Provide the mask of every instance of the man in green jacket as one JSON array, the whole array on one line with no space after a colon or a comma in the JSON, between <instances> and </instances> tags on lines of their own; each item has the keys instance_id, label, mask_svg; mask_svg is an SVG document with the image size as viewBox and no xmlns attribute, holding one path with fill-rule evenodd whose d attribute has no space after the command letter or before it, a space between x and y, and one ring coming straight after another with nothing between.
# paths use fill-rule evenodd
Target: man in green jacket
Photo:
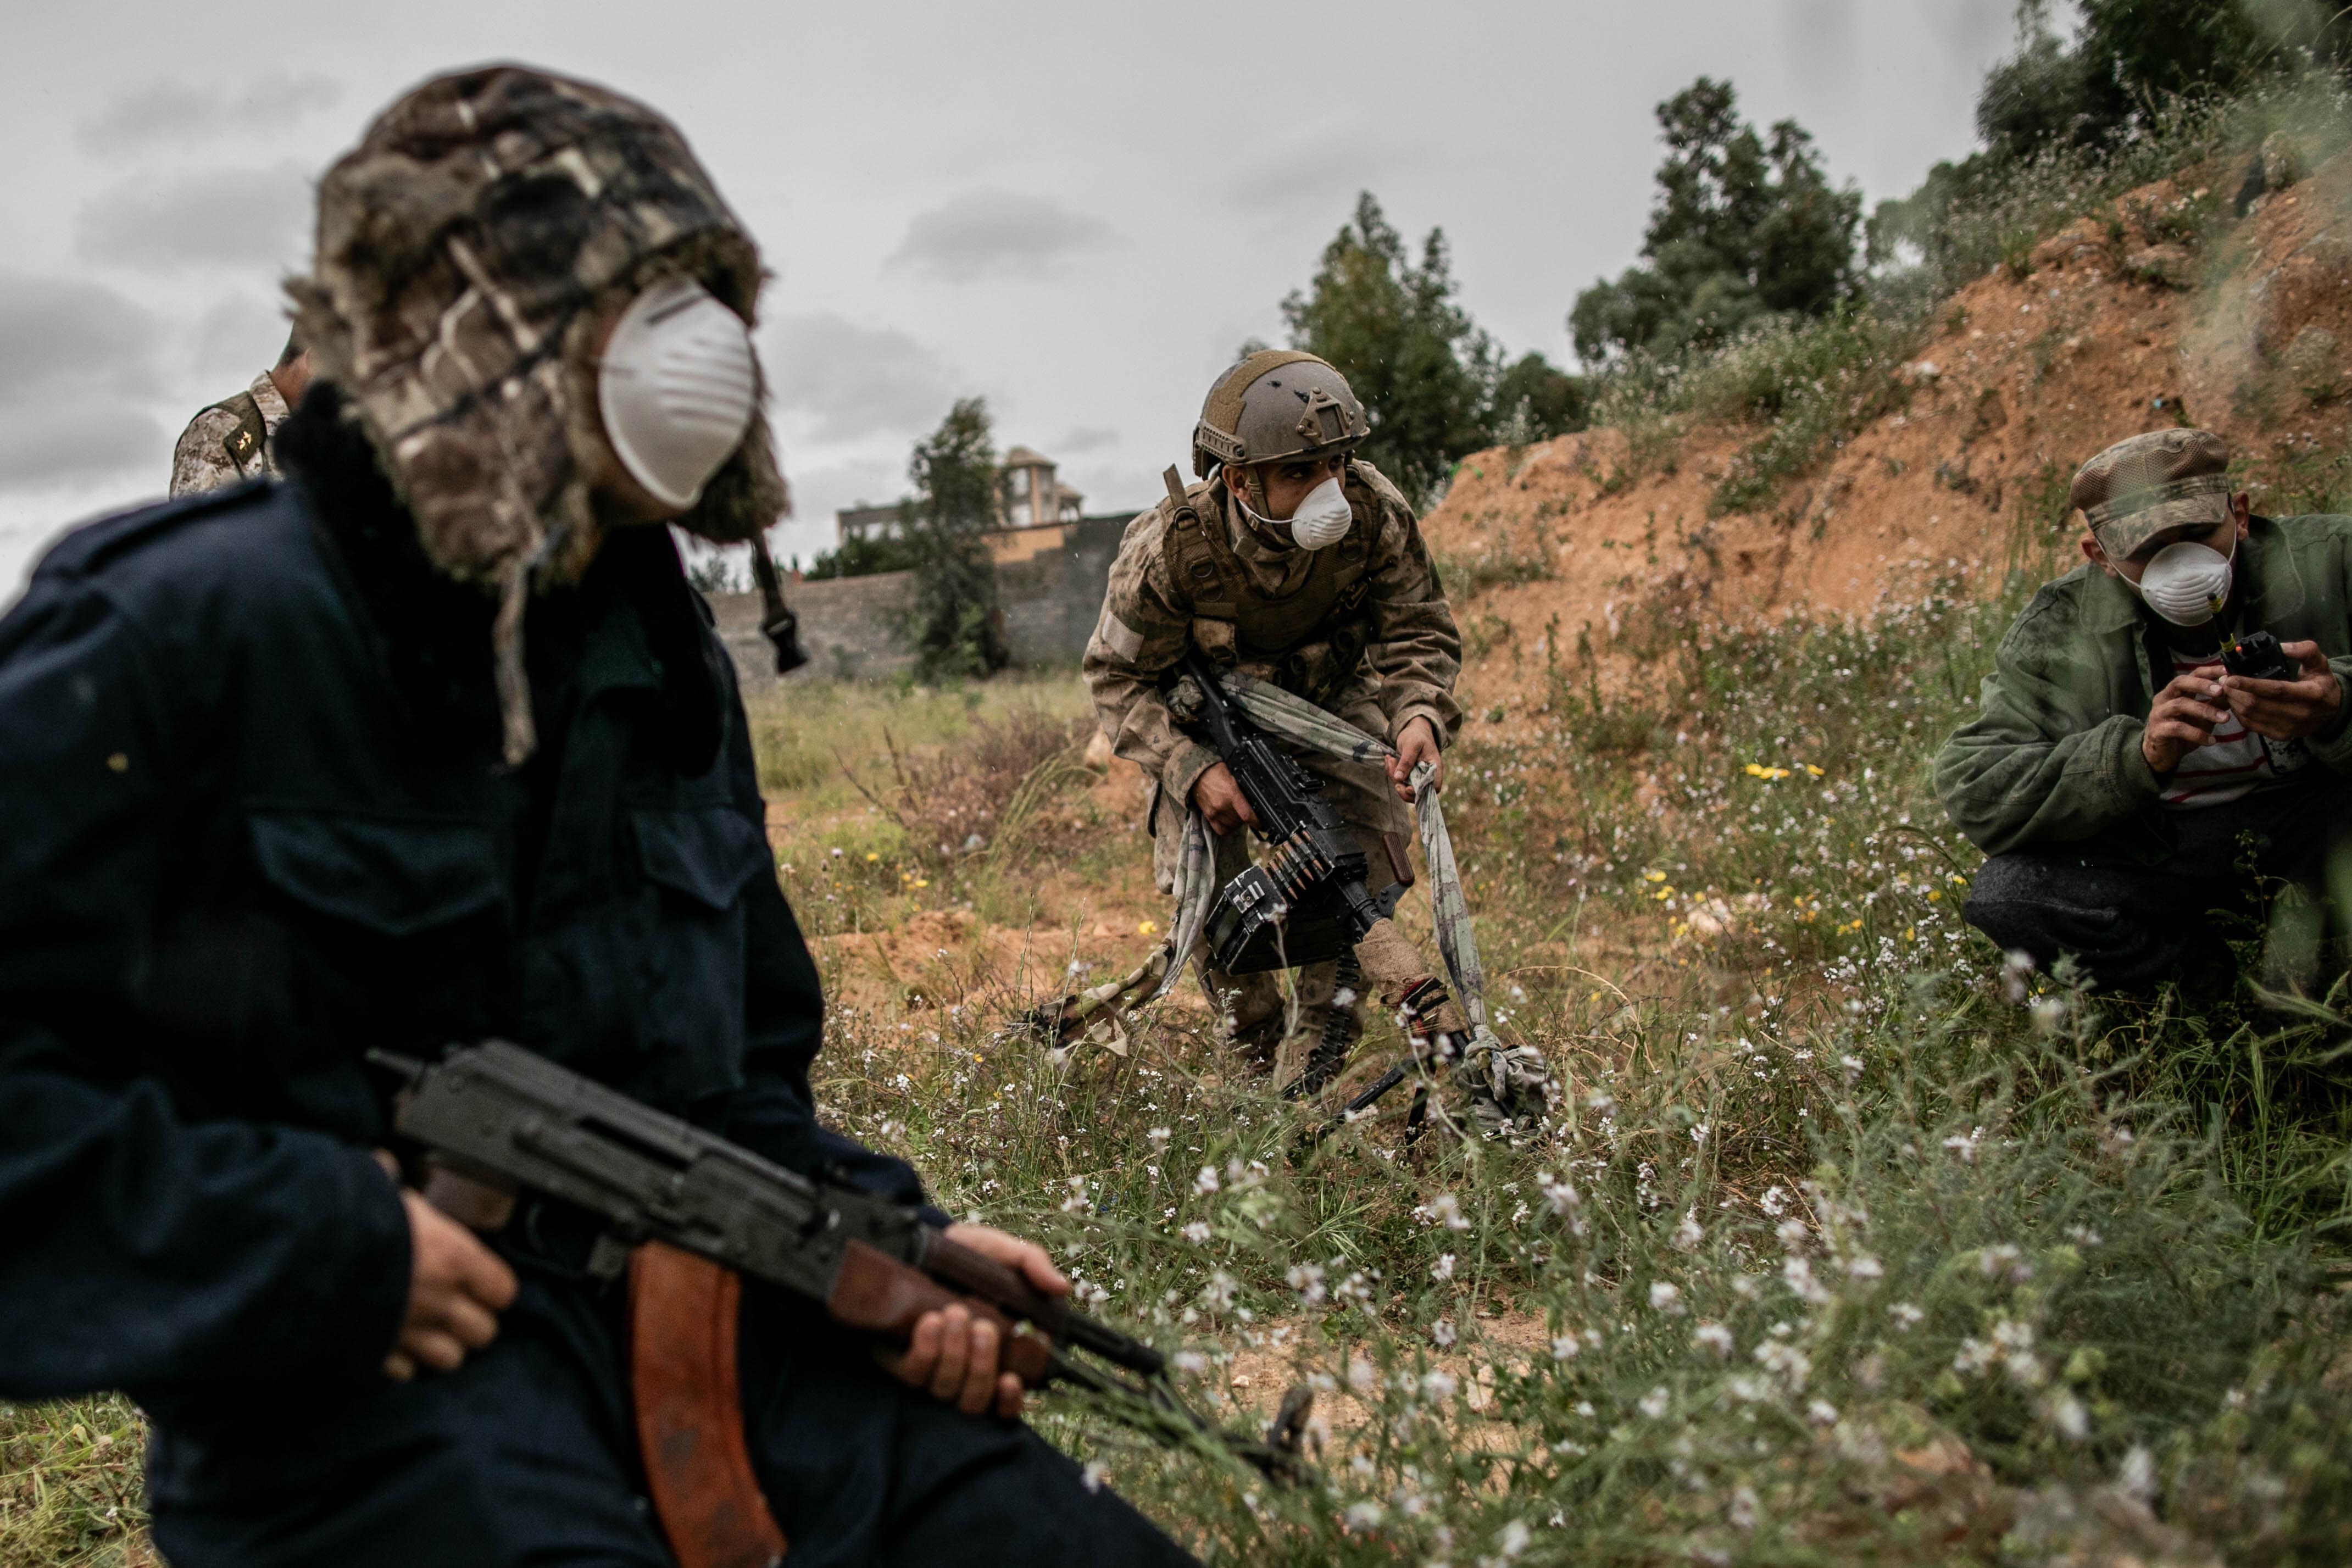
<instances>
[{"instance_id":1,"label":"man in green jacket","mask_svg":"<svg viewBox=\"0 0 2352 1568\"><path fill-rule=\"evenodd\" d=\"M2274 976L2307 981L2316 952L2318 900L2352 913L2352 735L2345 684L2352 676L2352 516L2260 517L2228 481L2228 446L2210 431L2174 429L2130 437L2092 458L2074 478L2069 508L2084 515L2084 565L2042 589L2003 637L1976 718L1953 735L1935 759L1935 785L1955 824L1988 855L1963 913L1996 942L2046 964L2072 952L2102 987L2139 991L2193 972L2224 953L2210 917L2220 908L2251 909L2264 879L2295 883L2315 899L2283 902L2271 961ZM2257 630L2274 634L2293 677L2266 680L2228 671L2223 654Z\"/></svg>"}]
</instances>

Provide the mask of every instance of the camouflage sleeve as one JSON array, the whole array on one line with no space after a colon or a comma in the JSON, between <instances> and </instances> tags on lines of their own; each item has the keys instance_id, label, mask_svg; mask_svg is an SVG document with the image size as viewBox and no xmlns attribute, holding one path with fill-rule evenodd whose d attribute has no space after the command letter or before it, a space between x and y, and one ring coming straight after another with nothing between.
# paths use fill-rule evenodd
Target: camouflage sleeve
<instances>
[{"instance_id":1,"label":"camouflage sleeve","mask_svg":"<svg viewBox=\"0 0 2352 1568\"><path fill-rule=\"evenodd\" d=\"M173 453L168 494L173 498L219 489L240 482L246 477L230 457L225 442L239 427L236 416L227 410L213 406L196 416L180 436Z\"/></svg>"},{"instance_id":2,"label":"camouflage sleeve","mask_svg":"<svg viewBox=\"0 0 2352 1568\"><path fill-rule=\"evenodd\" d=\"M1369 464L1357 464L1382 504L1383 521L1371 563L1370 593L1366 605L1372 624L1368 655L1380 681L1377 699L1387 718L1391 742L1414 718L1429 718L1442 745L1450 744L1458 733L1462 712L1453 694L1460 668L1461 643L1457 626L1413 513L1400 493Z\"/></svg>"},{"instance_id":3,"label":"camouflage sleeve","mask_svg":"<svg viewBox=\"0 0 2352 1568\"><path fill-rule=\"evenodd\" d=\"M1129 526L1111 571L1102 612L1083 659L1083 670L1103 730L1117 754L1137 763L1179 801L1187 801L1199 776L1218 760L1214 752L1178 730L1159 689L1159 676L1181 659L1190 637L1190 607L1179 604L1167 577L1160 511L1144 513Z\"/></svg>"}]
</instances>

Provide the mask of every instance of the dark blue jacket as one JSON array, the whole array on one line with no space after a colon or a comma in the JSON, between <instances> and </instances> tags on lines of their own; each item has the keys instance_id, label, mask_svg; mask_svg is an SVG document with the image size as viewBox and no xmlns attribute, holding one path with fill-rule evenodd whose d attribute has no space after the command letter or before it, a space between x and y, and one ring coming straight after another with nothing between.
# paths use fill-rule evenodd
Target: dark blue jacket
<instances>
[{"instance_id":1,"label":"dark blue jacket","mask_svg":"<svg viewBox=\"0 0 2352 1568\"><path fill-rule=\"evenodd\" d=\"M748 734L730 669L661 529L613 534L582 586L536 600L526 623L541 751L520 771L498 766L488 598L432 572L381 479L326 466L290 484L258 483L87 525L51 551L0 632L0 1395L36 1397L122 1387L167 1425L276 1390L371 1385L404 1310L409 1260L402 1205L367 1152L385 1137L383 1087L361 1063L371 1047L415 1054L493 1035L516 1040L793 1166L919 1202L914 1173L816 1125L807 1078L823 1016L816 971L775 879Z\"/></svg>"}]
</instances>

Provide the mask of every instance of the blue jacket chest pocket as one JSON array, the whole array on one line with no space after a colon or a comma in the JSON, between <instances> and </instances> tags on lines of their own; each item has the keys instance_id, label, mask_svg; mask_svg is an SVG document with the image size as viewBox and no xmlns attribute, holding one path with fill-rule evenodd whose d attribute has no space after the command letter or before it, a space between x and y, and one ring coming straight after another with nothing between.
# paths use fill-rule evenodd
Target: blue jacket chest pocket
<instances>
[{"instance_id":1,"label":"blue jacket chest pocket","mask_svg":"<svg viewBox=\"0 0 2352 1568\"><path fill-rule=\"evenodd\" d=\"M263 890L257 913L284 964L280 980L290 1004L282 1026L296 1037L282 1045L299 1058L329 1044L338 1055L372 1044L436 1047L480 1028L495 978L488 957L501 951L507 893L491 830L484 824L273 809L253 811L248 819L254 862Z\"/></svg>"},{"instance_id":2,"label":"blue jacket chest pocket","mask_svg":"<svg viewBox=\"0 0 2352 1568\"><path fill-rule=\"evenodd\" d=\"M699 806L636 808L630 816L646 886L645 952L640 955L640 1040L646 1052L643 1081L649 1095L681 1109L699 1100L740 1087L745 1024L746 925L743 893L755 876L773 874L764 834L731 804Z\"/></svg>"}]
</instances>

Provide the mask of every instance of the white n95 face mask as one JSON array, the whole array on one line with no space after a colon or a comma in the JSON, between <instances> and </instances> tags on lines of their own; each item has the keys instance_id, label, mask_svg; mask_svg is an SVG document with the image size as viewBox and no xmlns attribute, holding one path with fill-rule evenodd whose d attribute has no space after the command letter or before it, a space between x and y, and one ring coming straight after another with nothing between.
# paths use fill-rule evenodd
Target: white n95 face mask
<instances>
[{"instance_id":1,"label":"white n95 face mask","mask_svg":"<svg viewBox=\"0 0 2352 1568\"><path fill-rule=\"evenodd\" d=\"M625 469L644 489L666 505L687 509L740 443L756 409L756 365L743 321L691 279L671 276L652 283L630 303L616 324L604 353L598 384L599 407L605 433Z\"/></svg>"},{"instance_id":2,"label":"white n95 face mask","mask_svg":"<svg viewBox=\"0 0 2352 1568\"><path fill-rule=\"evenodd\" d=\"M2180 542L2166 547L2150 559L2136 589L2152 610L2172 624L2187 627L2201 626L2214 618L2214 603L2227 600L2233 582L2233 555L2224 555L2201 543Z\"/></svg>"},{"instance_id":3,"label":"white n95 face mask","mask_svg":"<svg viewBox=\"0 0 2352 1568\"><path fill-rule=\"evenodd\" d=\"M1346 536L1352 524L1352 512L1337 477L1325 479L1303 499L1289 522L1292 539L1299 548L1313 552L1329 547Z\"/></svg>"}]
</instances>

